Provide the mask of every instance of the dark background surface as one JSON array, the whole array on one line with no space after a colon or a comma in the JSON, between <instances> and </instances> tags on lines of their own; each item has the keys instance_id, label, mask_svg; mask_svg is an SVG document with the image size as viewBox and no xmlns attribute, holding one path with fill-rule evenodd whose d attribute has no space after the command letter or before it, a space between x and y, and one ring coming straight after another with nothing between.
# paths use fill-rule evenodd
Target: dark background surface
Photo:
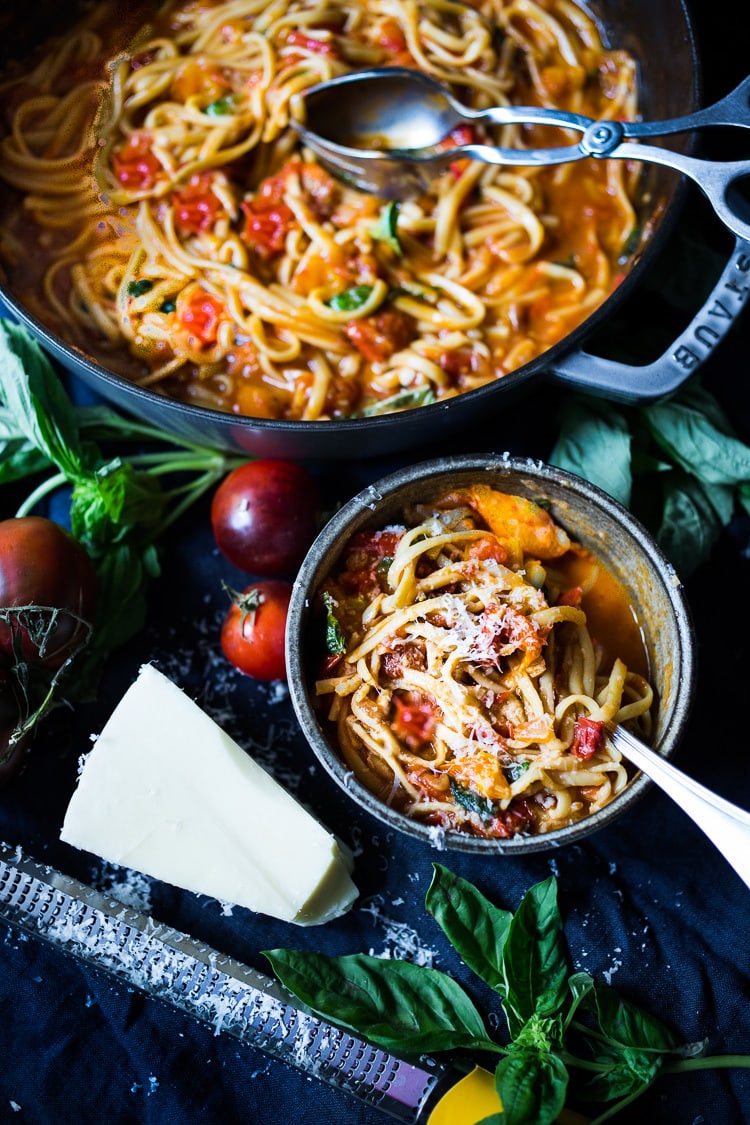
<instances>
[{"instance_id":1,"label":"dark background surface","mask_svg":"<svg viewBox=\"0 0 750 1125\"><path fill-rule=\"evenodd\" d=\"M238 575L216 554L204 504L179 526L164 552L164 575L153 589L148 627L107 669L97 704L55 714L43 730L26 772L0 795L0 838L99 887L124 895L159 918L266 972L261 950L280 946L407 957L453 973L467 986L491 1027L500 1016L496 1000L464 969L422 904L436 860L475 882L497 904L513 910L530 885L555 873L572 961L663 1019L686 1041L709 1037L712 1053L750 1053L749 892L698 829L656 789L610 828L556 854L494 861L432 850L388 832L352 806L319 769L298 732L286 692L256 685L231 671L222 659L217 636L225 605L222 580L232 584ZM56 842L80 758L145 660L152 660L203 705L237 740L354 848L360 898L349 915L320 929L298 929L236 908L229 916L219 904L140 878L123 885L123 873ZM387 1120L378 1112L105 977L0 924L0 1121L62 1125L76 1121L116 1123L290 1125L309 1121L371 1125ZM750 530L739 516L722 537L712 557L686 583L697 635L699 669L693 720L676 762L687 774L750 809L747 720ZM750 1119L750 1072L732 1070L664 1078L615 1120L628 1124L645 1120L671 1125L745 1125ZM692 7L704 71L705 101L721 96L747 72L745 24L740 10L699 0ZM747 311L704 367L703 383L721 399L743 440L750 442L749 324ZM552 445L557 391L545 391L546 426L530 426L528 404L521 402L483 432L456 436L455 450L503 450L544 458ZM368 462L321 472L323 483L342 500L393 466ZM695 191L690 196L680 227L723 250L728 240ZM0 496L1 515L12 515L11 496Z\"/></svg>"}]
</instances>

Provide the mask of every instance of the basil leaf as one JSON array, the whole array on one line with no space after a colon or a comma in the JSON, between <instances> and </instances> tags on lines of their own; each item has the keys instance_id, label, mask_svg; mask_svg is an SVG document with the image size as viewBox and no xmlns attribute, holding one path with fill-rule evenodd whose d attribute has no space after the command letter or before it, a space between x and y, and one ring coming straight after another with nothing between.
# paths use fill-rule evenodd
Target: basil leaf
<instances>
[{"instance_id":1,"label":"basil leaf","mask_svg":"<svg viewBox=\"0 0 750 1125\"><path fill-rule=\"evenodd\" d=\"M135 471L131 464L115 459L74 487L71 499L71 530L93 556L106 552L111 544L122 541L135 526L144 529L157 527L166 503L166 498L157 480Z\"/></svg>"},{"instance_id":2,"label":"basil leaf","mask_svg":"<svg viewBox=\"0 0 750 1125\"><path fill-rule=\"evenodd\" d=\"M440 864L433 864L434 875L425 900L426 906L467 966L497 992L504 993L505 985L502 967L502 956L512 917L511 912L494 907L475 886Z\"/></svg>"},{"instance_id":3,"label":"basil leaf","mask_svg":"<svg viewBox=\"0 0 750 1125\"><path fill-rule=\"evenodd\" d=\"M30 442L19 428L11 411L4 407L0 407L0 484L19 480L50 468L51 463L49 457Z\"/></svg>"},{"instance_id":4,"label":"basil leaf","mask_svg":"<svg viewBox=\"0 0 750 1125\"><path fill-rule=\"evenodd\" d=\"M89 643L77 659L75 676L66 688L66 694L80 702L95 699L104 659L111 651L128 641L145 627L147 616L147 602L146 591L147 579L157 578L160 570L156 550L151 544L140 551L127 542L111 546L107 552L94 560L97 582L97 603L93 634Z\"/></svg>"},{"instance_id":5,"label":"basil leaf","mask_svg":"<svg viewBox=\"0 0 750 1125\"><path fill-rule=\"evenodd\" d=\"M503 774L508 782L512 784L525 774L529 769L531 764L529 759L515 762L508 766L504 766L502 769Z\"/></svg>"},{"instance_id":6,"label":"basil leaf","mask_svg":"<svg viewBox=\"0 0 750 1125\"><path fill-rule=\"evenodd\" d=\"M430 386L423 386L415 389L401 391L386 399L365 406L357 416L362 417L370 417L401 409L428 405L436 401L433 390Z\"/></svg>"},{"instance_id":7,"label":"basil leaf","mask_svg":"<svg viewBox=\"0 0 750 1125\"><path fill-rule=\"evenodd\" d=\"M468 787L457 783L454 778L449 778L450 791L455 801L463 808L469 812L477 814L483 820L488 820L497 814L498 810L497 804L490 799Z\"/></svg>"},{"instance_id":8,"label":"basil leaf","mask_svg":"<svg viewBox=\"0 0 750 1125\"><path fill-rule=\"evenodd\" d=\"M228 94L208 104L205 108L205 113L211 116L223 116L233 113L236 103L236 96L233 94Z\"/></svg>"},{"instance_id":9,"label":"basil leaf","mask_svg":"<svg viewBox=\"0 0 750 1125\"><path fill-rule=\"evenodd\" d=\"M463 989L446 974L405 961L389 960L358 954L334 957L303 951L277 949L264 952L282 983L312 1010L337 1024L350 1028L377 1045L404 1053L415 1053L468 1048L499 1050L487 1035L480 1015Z\"/></svg>"},{"instance_id":10,"label":"basil leaf","mask_svg":"<svg viewBox=\"0 0 750 1125\"><path fill-rule=\"evenodd\" d=\"M139 297L152 290L154 285L152 281L148 279L140 279L132 281L128 284L127 291L128 295L134 297Z\"/></svg>"},{"instance_id":11,"label":"basil leaf","mask_svg":"<svg viewBox=\"0 0 750 1125\"><path fill-rule=\"evenodd\" d=\"M530 1050L513 1050L498 1062L495 1072L496 1089L503 1108L502 1125L550 1125L556 1121L564 1106L568 1082L567 1068L560 1058L553 1054L537 1054Z\"/></svg>"},{"instance_id":12,"label":"basil leaf","mask_svg":"<svg viewBox=\"0 0 750 1125\"><path fill-rule=\"evenodd\" d=\"M544 881L535 885L526 893L512 919L503 951L503 971L506 997L504 1005L511 1037L515 1038L533 1016L555 1016L560 1012L567 998L568 961L564 945L562 920L557 903L555 878L551 876Z\"/></svg>"},{"instance_id":13,"label":"basil leaf","mask_svg":"<svg viewBox=\"0 0 750 1125\"><path fill-rule=\"evenodd\" d=\"M0 321L0 389L4 403L15 419L19 430L32 446L48 457L71 481L77 479L84 470L83 455L75 410L49 360L38 344L23 328L8 321Z\"/></svg>"},{"instance_id":14,"label":"basil leaf","mask_svg":"<svg viewBox=\"0 0 750 1125\"><path fill-rule=\"evenodd\" d=\"M721 517L717 514L718 494L715 503L711 502L706 486L684 474L670 474L664 484L664 501L661 522L656 533L657 540L667 556L680 574L685 576L691 573L702 563L707 561L718 538L723 524ZM715 495L719 486L714 486L712 491Z\"/></svg>"},{"instance_id":15,"label":"basil leaf","mask_svg":"<svg viewBox=\"0 0 750 1125\"><path fill-rule=\"evenodd\" d=\"M398 237L397 226L400 204L395 201L391 201L381 210L378 220L370 229L371 238L382 241L389 245L395 254L400 256L403 251Z\"/></svg>"},{"instance_id":16,"label":"basil leaf","mask_svg":"<svg viewBox=\"0 0 750 1125\"><path fill-rule=\"evenodd\" d=\"M569 977L568 982L568 986L572 996L572 1003L565 1020L565 1026L569 1025L578 1007L585 1002L592 992L595 986L595 981L588 973L582 972L576 972Z\"/></svg>"},{"instance_id":17,"label":"basil leaf","mask_svg":"<svg viewBox=\"0 0 750 1125\"><path fill-rule=\"evenodd\" d=\"M624 1051L617 1051L604 1046L597 1050L594 1061L603 1069L583 1084L578 1092L581 1099L587 1102L606 1102L621 1098L629 1101L647 1089L657 1076L662 1065L662 1059L632 1050Z\"/></svg>"},{"instance_id":18,"label":"basil leaf","mask_svg":"<svg viewBox=\"0 0 750 1125\"><path fill-rule=\"evenodd\" d=\"M345 654L347 648L345 639L340 624L333 611L336 604L329 592L323 592L323 601L327 610L325 636L326 648L329 653L335 655Z\"/></svg>"},{"instance_id":19,"label":"basil leaf","mask_svg":"<svg viewBox=\"0 0 750 1125\"><path fill-rule=\"evenodd\" d=\"M679 1041L669 1028L658 1019L622 997L611 987L597 981L587 1000L589 1004L594 1003L600 1029L609 1039L621 1045L657 1053L669 1051L678 1046Z\"/></svg>"},{"instance_id":20,"label":"basil leaf","mask_svg":"<svg viewBox=\"0 0 750 1125\"><path fill-rule=\"evenodd\" d=\"M683 385L674 398L686 406L704 414L714 427L721 432L728 435L734 436L730 422L721 405L715 397L700 382L698 376Z\"/></svg>"},{"instance_id":21,"label":"basil leaf","mask_svg":"<svg viewBox=\"0 0 750 1125\"><path fill-rule=\"evenodd\" d=\"M705 413L691 406L673 400L644 408L645 417L655 442L669 453L684 470L707 484L733 484L750 479L750 448L737 439L721 431Z\"/></svg>"},{"instance_id":22,"label":"basil leaf","mask_svg":"<svg viewBox=\"0 0 750 1125\"><path fill-rule=\"evenodd\" d=\"M631 435L624 415L609 403L580 396L568 399L561 413L559 435L549 458L551 463L575 474L596 485L627 507L630 502L632 487L631 458Z\"/></svg>"},{"instance_id":23,"label":"basil leaf","mask_svg":"<svg viewBox=\"0 0 750 1125\"><path fill-rule=\"evenodd\" d=\"M630 232L623 244L619 261L622 262L635 253L639 246L642 232L641 228L636 224Z\"/></svg>"},{"instance_id":24,"label":"basil leaf","mask_svg":"<svg viewBox=\"0 0 750 1125\"><path fill-rule=\"evenodd\" d=\"M373 291L373 287L368 285L360 285L341 292L331 297L327 303L331 309L338 311L355 311L362 307L369 298Z\"/></svg>"}]
</instances>

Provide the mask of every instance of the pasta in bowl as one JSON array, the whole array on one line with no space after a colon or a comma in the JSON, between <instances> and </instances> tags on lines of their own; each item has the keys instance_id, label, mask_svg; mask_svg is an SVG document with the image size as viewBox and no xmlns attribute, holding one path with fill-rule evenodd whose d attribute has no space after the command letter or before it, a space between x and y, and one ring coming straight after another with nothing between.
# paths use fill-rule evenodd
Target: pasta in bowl
<instances>
[{"instance_id":1,"label":"pasta in bowl","mask_svg":"<svg viewBox=\"0 0 750 1125\"><path fill-rule=\"evenodd\" d=\"M325 528L300 570L290 608L287 641L290 689L297 716L320 762L356 800L381 820L434 844L467 851L536 851L581 837L623 812L649 783L627 764L607 738L607 724L623 724L665 756L673 752L687 717L694 677L690 615L677 576L645 532L617 503L586 482L552 467L505 457L460 457L417 465L385 479L350 501Z\"/></svg>"},{"instance_id":2,"label":"pasta in bowl","mask_svg":"<svg viewBox=\"0 0 750 1125\"><path fill-rule=\"evenodd\" d=\"M623 161L584 161L561 168L494 168L459 158L418 201L389 205L333 180L302 145L291 124L305 113L300 95L320 81L373 66L409 65L449 84L476 108L515 101L565 108L605 118L633 118L639 112L635 60L627 50L607 46L604 31L583 6L563 0L519 4L509 0L329 1L183 0L132 6L126 17L112 1L94 4L84 20L50 41L24 66L12 65L0 80L0 183L0 263L20 304L56 336L142 391L234 417L286 423L368 418L441 402L491 385L538 358L583 323L617 288L652 231L640 213L642 187L638 167ZM445 147L481 139L524 148L560 141L559 130L508 126L475 136L467 126L444 139Z\"/></svg>"}]
</instances>

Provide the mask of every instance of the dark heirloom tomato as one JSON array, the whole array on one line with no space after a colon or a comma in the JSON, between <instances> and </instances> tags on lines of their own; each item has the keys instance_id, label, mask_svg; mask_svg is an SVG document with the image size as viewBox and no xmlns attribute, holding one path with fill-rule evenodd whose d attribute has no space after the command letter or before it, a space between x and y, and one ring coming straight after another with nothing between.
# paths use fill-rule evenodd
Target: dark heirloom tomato
<instances>
[{"instance_id":1,"label":"dark heirloom tomato","mask_svg":"<svg viewBox=\"0 0 750 1125\"><path fill-rule=\"evenodd\" d=\"M254 678L265 681L286 679L285 654L284 650L286 621L292 589L291 583L276 578L250 585L240 593L234 595L232 604L223 624L221 634L221 645L225 656L240 671Z\"/></svg>"},{"instance_id":2,"label":"dark heirloom tomato","mask_svg":"<svg viewBox=\"0 0 750 1125\"><path fill-rule=\"evenodd\" d=\"M318 531L320 510L318 487L314 479L301 465L289 461L263 459L249 462L232 471L217 488L212 501L211 520L216 543L223 555L234 565L247 574L266 576L290 575L295 572Z\"/></svg>"},{"instance_id":3,"label":"dark heirloom tomato","mask_svg":"<svg viewBox=\"0 0 750 1125\"><path fill-rule=\"evenodd\" d=\"M48 607L59 612L30 615L22 622L17 615L9 615L7 621L0 617L0 653L12 656L20 645L20 658L29 663L42 664L49 668L59 667L87 638L89 630L84 622L91 624L96 602L96 577L90 557L76 539L55 522L41 517L30 516L0 521L0 609L25 606Z\"/></svg>"}]
</instances>

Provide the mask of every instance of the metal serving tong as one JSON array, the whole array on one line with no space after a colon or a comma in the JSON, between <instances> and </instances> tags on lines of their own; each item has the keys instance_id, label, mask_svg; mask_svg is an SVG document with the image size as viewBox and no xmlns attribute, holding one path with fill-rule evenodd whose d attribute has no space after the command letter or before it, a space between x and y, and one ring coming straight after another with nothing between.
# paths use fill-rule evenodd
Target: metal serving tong
<instances>
[{"instance_id":1,"label":"metal serving tong","mask_svg":"<svg viewBox=\"0 0 750 1125\"><path fill-rule=\"evenodd\" d=\"M709 838L746 885L750 888L750 812L742 809L709 790L682 772L623 728L613 724L608 726L608 736L617 750L673 799L677 804Z\"/></svg>"},{"instance_id":2,"label":"metal serving tong","mask_svg":"<svg viewBox=\"0 0 750 1125\"><path fill-rule=\"evenodd\" d=\"M461 157L492 164L524 167L564 163L590 157L628 159L651 162L679 171L693 180L709 199L719 219L738 237L750 242L750 204L741 198L736 185L750 174L750 160L724 162L699 159L651 145L631 141L717 126L750 128L750 75L735 90L714 104L689 115L655 122L600 120L547 107L497 106L476 111L461 104L444 85L425 73L408 68L388 67L350 73L313 86L302 93L306 123L292 122L294 128L332 174L366 192L374 193L387 200L402 200L422 193L439 172ZM446 149L440 145L460 124L488 124L500 125L521 124L552 125L581 133L577 144L547 148L511 148L479 143L460 144Z\"/></svg>"}]
</instances>

